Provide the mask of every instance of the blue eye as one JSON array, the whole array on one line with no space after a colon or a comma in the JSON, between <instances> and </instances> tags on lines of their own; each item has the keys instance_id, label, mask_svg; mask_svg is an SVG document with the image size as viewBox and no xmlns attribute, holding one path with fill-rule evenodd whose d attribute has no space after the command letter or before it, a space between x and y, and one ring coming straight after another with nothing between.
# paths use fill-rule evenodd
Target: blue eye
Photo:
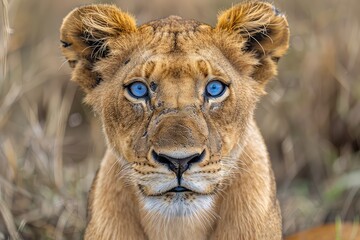
<instances>
[{"instance_id":1,"label":"blue eye","mask_svg":"<svg viewBox=\"0 0 360 240\"><path fill-rule=\"evenodd\" d=\"M148 94L148 89L146 85L144 83L140 82L133 82L128 88L129 93L134 97L137 98L142 98L147 96Z\"/></svg>"},{"instance_id":2,"label":"blue eye","mask_svg":"<svg viewBox=\"0 0 360 240\"><path fill-rule=\"evenodd\" d=\"M209 82L206 87L206 92L207 96L212 97L220 97L224 91L226 86L221 82L217 80L215 80L210 82Z\"/></svg>"}]
</instances>

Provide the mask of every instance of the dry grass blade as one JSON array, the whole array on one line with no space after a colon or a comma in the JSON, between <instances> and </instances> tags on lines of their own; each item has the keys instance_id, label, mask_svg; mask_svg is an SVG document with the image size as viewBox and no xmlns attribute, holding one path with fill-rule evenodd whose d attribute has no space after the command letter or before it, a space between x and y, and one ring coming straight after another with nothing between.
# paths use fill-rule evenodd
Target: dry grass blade
<instances>
[{"instance_id":1,"label":"dry grass blade","mask_svg":"<svg viewBox=\"0 0 360 240\"><path fill-rule=\"evenodd\" d=\"M1 70L3 77L4 80L6 75L7 69L7 55L8 43L9 35L10 35L12 31L10 27L9 20L9 14L8 16L9 10L8 12L9 5L7 0L2 0L2 24L3 48L1 53L0 51L0 59L2 63ZM1 87L1 82L0 85Z\"/></svg>"},{"instance_id":2,"label":"dry grass blade","mask_svg":"<svg viewBox=\"0 0 360 240\"><path fill-rule=\"evenodd\" d=\"M69 83L66 88L64 98L61 104L59 116L58 125L56 129L56 133L54 155L54 175L56 185L60 190L63 186L63 176L62 172L63 166L63 155L62 151L63 145L63 141L67 124L67 122L72 103L75 95L76 89L74 86Z\"/></svg>"},{"instance_id":3,"label":"dry grass blade","mask_svg":"<svg viewBox=\"0 0 360 240\"><path fill-rule=\"evenodd\" d=\"M6 225L8 231L11 237L11 239L15 240L19 240L22 239L18 233L16 227L13 215L12 214L10 209L8 208L6 203L5 203L0 194L0 212L3 218Z\"/></svg>"}]
</instances>

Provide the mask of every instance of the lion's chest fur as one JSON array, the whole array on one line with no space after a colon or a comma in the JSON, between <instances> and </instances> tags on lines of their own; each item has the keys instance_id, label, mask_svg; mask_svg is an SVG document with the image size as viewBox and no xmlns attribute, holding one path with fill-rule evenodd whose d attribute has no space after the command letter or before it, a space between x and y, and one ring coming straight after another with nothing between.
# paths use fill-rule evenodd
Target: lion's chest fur
<instances>
[{"instance_id":1,"label":"lion's chest fur","mask_svg":"<svg viewBox=\"0 0 360 240\"><path fill-rule=\"evenodd\" d=\"M211 232L212 226L204 222L208 222L208 219L188 220L181 218L175 219L177 218L165 218L161 216L155 216L151 223L144 223L146 227L144 230L149 239L167 240L168 239L176 240L191 239L203 240L208 239L209 235ZM212 224L215 222L211 220Z\"/></svg>"}]
</instances>

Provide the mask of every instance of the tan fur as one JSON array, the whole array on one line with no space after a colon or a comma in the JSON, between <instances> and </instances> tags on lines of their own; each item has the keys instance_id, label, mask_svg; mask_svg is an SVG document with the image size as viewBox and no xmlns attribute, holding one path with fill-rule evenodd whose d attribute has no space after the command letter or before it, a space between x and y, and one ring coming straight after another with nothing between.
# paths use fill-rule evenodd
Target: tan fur
<instances>
[{"instance_id":1,"label":"tan fur","mask_svg":"<svg viewBox=\"0 0 360 240\"><path fill-rule=\"evenodd\" d=\"M72 77L87 93L85 100L101 118L108 149L93 184L89 198L89 220L84 239L267 239L282 239L280 212L276 196L276 188L273 174L265 145L253 118L255 104L264 92L265 83L276 74L276 63L288 48L289 31L286 19L271 4L258 1L249 1L235 6L219 15L216 27L174 16L136 26L134 18L111 5L92 5L75 9L64 20L61 30L62 51L73 70ZM178 158L203 153L201 161L194 163L182 174L181 185L193 191L180 193L166 192L178 185L175 173L158 161L154 152ZM216 79L229 86L222 96L215 98L203 96L207 83ZM146 99L132 98L126 87L134 81L140 81L147 85L150 96Z\"/></svg>"}]
</instances>

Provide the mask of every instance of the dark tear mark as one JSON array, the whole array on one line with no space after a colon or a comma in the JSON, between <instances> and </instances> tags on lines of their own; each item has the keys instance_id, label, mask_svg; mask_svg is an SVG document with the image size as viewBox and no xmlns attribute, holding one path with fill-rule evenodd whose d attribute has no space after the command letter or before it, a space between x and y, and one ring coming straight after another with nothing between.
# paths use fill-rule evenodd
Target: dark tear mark
<instances>
[{"instance_id":1,"label":"dark tear mark","mask_svg":"<svg viewBox=\"0 0 360 240\"><path fill-rule=\"evenodd\" d=\"M156 105L157 108L159 108L163 106L164 104L164 102L162 101L158 101Z\"/></svg>"},{"instance_id":2,"label":"dark tear mark","mask_svg":"<svg viewBox=\"0 0 360 240\"><path fill-rule=\"evenodd\" d=\"M126 59L124 63L124 65L128 64L129 63L131 59L129 58L130 59Z\"/></svg>"},{"instance_id":3,"label":"dark tear mark","mask_svg":"<svg viewBox=\"0 0 360 240\"><path fill-rule=\"evenodd\" d=\"M156 91L157 87L157 84L155 82L151 82L150 84L150 88L152 91Z\"/></svg>"}]
</instances>

